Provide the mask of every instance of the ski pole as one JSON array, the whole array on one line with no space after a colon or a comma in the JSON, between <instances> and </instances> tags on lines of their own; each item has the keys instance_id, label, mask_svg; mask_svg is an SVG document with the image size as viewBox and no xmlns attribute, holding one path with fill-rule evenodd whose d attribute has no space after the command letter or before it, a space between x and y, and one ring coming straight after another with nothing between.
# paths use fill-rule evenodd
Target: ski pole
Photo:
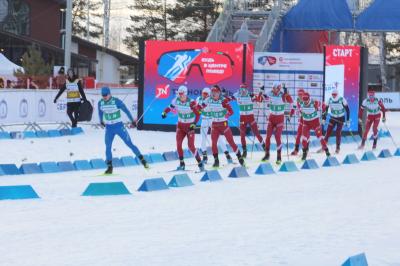
<instances>
[{"instance_id":1,"label":"ski pole","mask_svg":"<svg viewBox=\"0 0 400 266\"><path fill-rule=\"evenodd\" d=\"M285 120L285 124L286 130L285 128L286 132L286 144L287 156L288 162L289 160L289 148L288 133L288 118L285 118L286 122Z\"/></svg>"},{"instance_id":2,"label":"ski pole","mask_svg":"<svg viewBox=\"0 0 400 266\"><path fill-rule=\"evenodd\" d=\"M146 109L142 114L137 120L136 123L140 123L139 122L144 116L150 108L155 101L156 100L159 98L155 97L153 99L147 107Z\"/></svg>"},{"instance_id":3,"label":"ski pole","mask_svg":"<svg viewBox=\"0 0 400 266\"><path fill-rule=\"evenodd\" d=\"M346 129L350 130L348 131L352 138L353 138L354 142L356 142L357 146L359 146L359 143L352 132L351 133L351 129L350 126L347 126L346 123L343 122L344 126L348 128ZM342 123L342 121L338 120L333 117L330 117L330 119L339 123Z\"/></svg>"},{"instance_id":4,"label":"ski pole","mask_svg":"<svg viewBox=\"0 0 400 266\"><path fill-rule=\"evenodd\" d=\"M385 128L389 133L389 135L391 139L391 140L397 150L398 146L393 137L388 127L384 121L383 124Z\"/></svg>"}]
</instances>

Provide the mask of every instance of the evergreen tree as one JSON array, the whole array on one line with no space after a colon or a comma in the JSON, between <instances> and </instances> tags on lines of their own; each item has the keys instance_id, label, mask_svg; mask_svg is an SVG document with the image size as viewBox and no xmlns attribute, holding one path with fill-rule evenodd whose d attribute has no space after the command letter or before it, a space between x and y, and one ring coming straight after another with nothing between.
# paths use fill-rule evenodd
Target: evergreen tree
<instances>
[{"instance_id":1,"label":"evergreen tree","mask_svg":"<svg viewBox=\"0 0 400 266\"><path fill-rule=\"evenodd\" d=\"M217 19L219 15L219 11L222 6L222 2L219 0L177 0L174 9L169 10L172 20L175 24L179 25L179 32L183 35L183 39L193 41L205 41L207 38L209 32Z\"/></svg>"},{"instance_id":2,"label":"evergreen tree","mask_svg":"<svg viewBox=\"0 0 400 266\"><path fill-rule=\"evenodd\" d=\"M152 39L159 40L169 40L176 39L177 37L176 25L171 21L170 16L172 6L168 5L164 9L164 0L136 0L133 6L128 7L134 11L134 15L129 16L133 24L126 29L128 36L123 41L132 52L134 54L138 54L138 45L139 41Z\"/></svg>"},{"instance_id":3,"label":"evergreen tree","mask_svg":"<svg viewBox=\"0 0 400 266\"><path fill-rule=\"evenodd\" d=\"M42 53L39 47L33 44L22 56L22 66L25 71L18 70L13 73L17 77L22 79L31 78L39 87L43 88L47 87L48 79L52 74L53 63L46 63L42 56Z\"/></svg>"},{"instance_id":4,"label":"evergreen tree","mask_svg":"<svg viewBox=\"0 0 400 266\"><path fill-rule=\"evenodd\" d=\"M87 20L89 14L89 37L97 39L101 36L103 31L102 28L103 28L100 22L102 17L102 10L101 12L102 3L98 0L73 0L72 21L72 34L78 36L83 37L87 37ZM88 10L91 12L88 14Z\"/></svg>"}]
</instances>

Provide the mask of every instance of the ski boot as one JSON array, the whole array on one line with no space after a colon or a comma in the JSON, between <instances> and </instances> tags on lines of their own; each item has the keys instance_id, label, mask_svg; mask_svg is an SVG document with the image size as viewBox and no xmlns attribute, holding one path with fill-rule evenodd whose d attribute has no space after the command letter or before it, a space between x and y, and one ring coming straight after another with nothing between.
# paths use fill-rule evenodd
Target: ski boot
<instances>
[{"instance_id":1,"label":"ski boot","mask_svg":"<svg viewBox=\"0 0 400 266\"><path fill-rule=\"evenodd\" d=\"M291 153L292 156L294 156L298 155L299 149L299 144L297 144L296 143L295 148Z\"/></svg>"},{"instance_id":2,"label":"ski boot","mask_svg":"<svg viewBox=\"0 0 400 266\"><path fill-rule=\"evenodd\" d=\"M269 161L270 157L270 154L268 150L267 152L266 150L265 155L262 159L263 162Z\"/></svg>"},{"instance_id":3,"label":"ski boot","mask_svg":"<svg viewBox=\"0 0 400 266\"><path fill-rule=\"evenodd\" d=\"M201 162L198 162L199 171L202 172L206 171L205 170L204 164L203 161L199 161Z\"/></svg>"},{"instance_id":4,"label":"ski boot","mask_svg":"<svg viewBox=\"0 0 400 266\"><path fill-rule=\"evenodd\" d=\"M244 148L243 151L242 156L243 158L247 158L247 149Z\"/></svg>"},{"instance_id":5,"label":"ski boot","mask_svg":"<svg viewBox=\"0 0 400 266\"><path fill-rule=\"evenodd\" d=\"M184 171L185 169L185 163L183 159L184 158L180 158L180 164L177 168L178 171Z\"/></svg>"},{"instance_id":6,"label":"ski boot","mask_svg":"<svg viewBox=\"0 0 400 266\"><path fill-rule=\"evenodd\" d=\"M327 157L330 157L331 155L328 148L324 148L326 149L324 150Z\"/></svg>"},{"instance_id":7,"label":"ski boot","mask_svg":"<svg viewBox=\"0 0 400 266\"><path fill-rule=\"evenodd\" d=\"M218 154L214 154L213 157L214 155L214 162L212 166L214 168L218 168L220 166L219 161Z\"/></svg>"},{"instance_id":8,"label":"ski boot","mask_svg":"<svg viewBox=\"0 0 400 266\"><path fill-rule=\"evenodd\" d=\"M233 162L233 160L228 151L226 151L224 152L227 160L228 164L232 164Z\"/></svg>"},{"instance_id":9,"label":"ski boot","mask_svg":"<svg viewBox=\"0 0 400 266\"><path fill-rule=\"evenodd\" d=\"M336 147L335 154L339 154L340 152L340 145L336 145Z\"/></svg>"},{"instance_id":10,"label":"ski boot","mask_svg":"<svg viewBox=\"0 0 400 266\"><path fill-rule=\"evenodd\" d=\"M236 154L237 157L241 166L245 166L245 162L243 157L242 156L240 151L239 150Z\"/></svg>"},{"instance_id":11,"label":"ski boot","mask_svg":"<svg viewBox=\"0 0 400 266\"><path fill-rule=\"evenodd\" d=\"M281 165L282 161L281 154L281 150L278 150L277 152L277 156L276 165Z\"/></svg>"},{"instance_id":12,"label":"ski boot","mask_svg":"<svg viewBox=\"0 0 400 266\"><path fill-rule=\"evenodd\" d=\"M301 160L304 161L307 159L308 149L309 148L303 148L303 152Z\"/></svg>"},{"instance_id":13,"label":"ski boot","mask_svg":"<svg viewBox=\"0 0 400 266\"><path fill-rule=\"evenodd\" d=\"M138 157L141 163L144 167L145 169L149 169L149 166L147 162L144 158L143 155L139 155Z\"/></svg>"},{"instance_id":14,"label":"ski boot","mask_svg":"<svg viewBox=\"0 0 400 266\"><path fill-rule=\"evenodd\" d=\"M107 175L108 174L112 174L113 172L113 170L112 161L107 161L107 168L105 172L103 173Z\"/></svg>"},{"instance_id":15,"label":"ski boot","mask_svg":"<svg viewBox=\"0 0 400 266\"><path fill-rule=\"evenodd\" d=\"M377 147L377 138L374 138L373 143L372 149L375 150Z\"/></svg>"},{"instance_id":16,"label":"ski boot","mask_svg":"<svg viewBox=\"0 0 400 266\"><path fill-rule=\"evenodd\" d=\"M202 159L204 164L207 164L208 159L207 152L208 151L204 151L202 152L203 158L204 159Z\"/></svg>"}]
</instances>

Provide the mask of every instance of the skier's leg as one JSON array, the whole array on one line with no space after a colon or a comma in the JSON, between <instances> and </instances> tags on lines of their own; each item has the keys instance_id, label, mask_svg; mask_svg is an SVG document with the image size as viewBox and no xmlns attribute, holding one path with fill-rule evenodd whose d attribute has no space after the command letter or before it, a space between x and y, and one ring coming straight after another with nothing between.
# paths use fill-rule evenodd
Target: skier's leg
<instances>
[{"instance_id":1,"label":"skier's leg","mask_svg":"<svg viewBox=\"0 0 400 266\"><path fill-rule=\"evenodd\" d=\"M378 128L380 120L380 115L376 117L373 121L373 149L375 149L377 145L378 135Z\"/></svg>"},{"instance_id":2,"label":"skier's leg","mask_svg":"<svg viewBox=\"0 0 400 266\"><path fill-rule=\"evenodd\" d=\"M329 123L328 121L328 126L326 131L325 136L324 138L327 143L329 139L329 138L331 135L334 127L336 123L336 122L333 120L337 118L330 118Z\"/></svg>"},{"instance_id":3,"label":"skier's leg","mask_svg":"<svg viewBox=\"0 0 400 266\"><path fill-rule=\"evenodd\" d=\"M283 131L284 125L284 116L280 116L278 121L276 122L278 123L276 126L275 133L275 137L277 148L277 162L280 162L281 160L281 153L282 147L281 136Z\"/></svg>"},{"instance_id":4,"label":"skier's leg","mask_svg":"<svg viewBox=\"0 0 400 266\"><path fill-rule=\"evenodd\" d=\"M303 151L302 160L305 160L307 156L309 143L310 133L310 126L308 125L309 121L303 123L302 132L302 147Z\"/></svg>"},{"instance_id":5,"label":"skier's leg","mask_svg":"<svg viewBox=\"0 0 400 266\"><path fill-rule=\"evenodd\" d=\"M188 143L188 147L191 152L195 158L197 162L200 162L201 160L201 158L198 151L195 146L195 132L194 130L190 130L190 128L188 128L186 136L187 136Z\"/></svg>"},{"instance_id":6,"label":"skier's leg","mask_svg":"<svg viewBox=\"0 0 400 266\"><path fill-rule=\"evenodd\" d=\"M341 143L341 139L343 126L344 122L344 117L340 117L342 118L339 118L337 122L336 133L336 151L339 152Z\"/></svg>"},{"instance_id":7,"label":"skier's leg","mask_svg":"<svg viewBox=\"0 0 400 266\"><path fill-rule=\"evenodd\" d=\"M201 123L201 131L200 129L201 135L201 149L204 154L205 151L207 155L207 141L209 126L210 123L208 119L203 119Z\"/></svg>"},{"instance_id":8,"label":"skier's leg","mask_svg":"<svg viewBox=\"0 0 400 266\"><path fill-rule=\"evenodd\" d=\"M365 128L363 135L361 144L361 148L363 148L365 145L366 140L368 136L369 131L374 120L370 119L367 117Z\"/></svg>"},{"instance_id":9,"label":"skier's leg","mask_svg":"<svg viewBox=\"0 0 400 266\"><path fill-rule=\"evenodd\" d=\"M247 125L246 116L242 116L241 114L240 119L240 137L243 150L244 149L246 148L246 131Z\"/></svg>"},{"instance_id":10,"label":"skier's leg","mask_svg":"<svg viewBox=\"0 0 400 266\"><path fill-rule=\"evenodd\" d=\"M225 128L223 133L227 141L230 145L232 148L232 149L236 155L238 159L240 164L243 166L244 164L244 160L242 156L240 151L234 141L233 135L231 130L227 124L226 122L225 124Z\"/></svg>"}]
</instances>

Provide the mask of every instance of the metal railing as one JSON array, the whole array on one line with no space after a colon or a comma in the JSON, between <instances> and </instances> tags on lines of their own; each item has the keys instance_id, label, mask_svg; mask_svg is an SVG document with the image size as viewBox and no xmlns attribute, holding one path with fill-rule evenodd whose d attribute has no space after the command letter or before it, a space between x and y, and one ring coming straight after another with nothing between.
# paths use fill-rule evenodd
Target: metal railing
<instances>
[{"instance_id":1,"label":"metal railing","mask_svg":"<svg viewBox=\"0 0 400 266\"><path fill-rule=\"evenodd\" d=\"M206 41L209 42L217 42L222 41L225 35L227 34L228 30L228 25L230 25L230 23L233 11L235 7L234 4L234 0L225 0L222 10L219 16L209 34Z\"/></svg>"}]
</instances>

